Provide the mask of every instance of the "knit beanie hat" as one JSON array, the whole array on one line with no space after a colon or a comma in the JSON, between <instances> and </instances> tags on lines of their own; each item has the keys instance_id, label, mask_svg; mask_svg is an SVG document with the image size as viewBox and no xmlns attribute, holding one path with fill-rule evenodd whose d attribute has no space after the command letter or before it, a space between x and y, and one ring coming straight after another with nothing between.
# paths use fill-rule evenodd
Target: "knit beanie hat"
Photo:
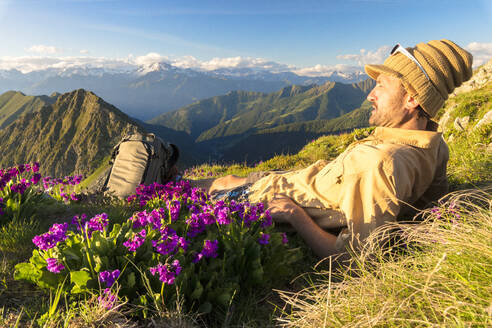
<instances>
[{"instance_id":1,"label":"knit beanie hat","mask_svg":"<svg viewBox=\"0 0 492 328\"><path fill-rule=\"evenodd\" d=\"M372 78L376 80L379 74L383 74L393 76L399 78L408 93L418 101L420 105L426 113L433 117L442 106L450 93L457 87L469 79L472 75L472 55L451 41L445 39L441 40L433 40L427 43L419 43L413 48L407 48L405 49L398 45L393 49L392 54L385 61L382 65L365 65L365 71Z\"/></svg>"}]
</instances>

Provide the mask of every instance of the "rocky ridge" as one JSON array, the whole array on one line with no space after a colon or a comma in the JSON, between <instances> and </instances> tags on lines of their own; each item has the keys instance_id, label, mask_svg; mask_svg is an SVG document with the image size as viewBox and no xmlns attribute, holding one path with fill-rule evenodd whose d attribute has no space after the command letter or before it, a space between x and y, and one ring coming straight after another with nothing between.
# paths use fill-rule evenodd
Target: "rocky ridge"
<instances>
[{"instance_id":1,"label":"rocky ridge","mask_svg":"<svg viewBox=\"0 0 492 328\"><path fill-rule=\"evenodd\" d=\"M70 174L88 174L100 165L103 158L109 155L113 146L127 133L143 132L142 128L126 115L91 92L80 89L59 96L54 104L45 106L38 110L23 114L4 129L0 130L0 143L2 147L2 156L0 160L0 168L18 164L36 161L42 163L41 173L58 177Z\"/></svg>"}]
</instances>

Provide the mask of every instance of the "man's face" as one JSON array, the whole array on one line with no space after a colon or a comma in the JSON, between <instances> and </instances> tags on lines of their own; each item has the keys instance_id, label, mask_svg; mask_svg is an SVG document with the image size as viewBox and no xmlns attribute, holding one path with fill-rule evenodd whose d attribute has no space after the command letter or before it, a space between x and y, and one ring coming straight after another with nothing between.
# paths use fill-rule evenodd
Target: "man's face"
<instances>
[{"instance_id":1,"label":"man's face","mask_svg":"<svg viewBox=\"0 0 492 328\"><path fill-rule=\"evenodd\" d=\"M386 75L380 74L377 79L377 83L367 97L367 98L372 104L373 110L369 119L369 123L374 126L391 127L398 127L403 123L409 120L410 116L408 111L405 107L407 95L406 91L398 78Z\"/></svg>"}]
</instances>

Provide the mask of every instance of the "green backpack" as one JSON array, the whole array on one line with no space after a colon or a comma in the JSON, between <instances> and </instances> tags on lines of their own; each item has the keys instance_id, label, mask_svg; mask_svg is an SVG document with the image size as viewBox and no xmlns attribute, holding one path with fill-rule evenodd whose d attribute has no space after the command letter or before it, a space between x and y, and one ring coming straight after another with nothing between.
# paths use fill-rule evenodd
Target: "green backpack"
<instances>
[{"instance_id":1,"label":"green backpack","mask_svg":"<svg viewBox=\"0 0 492 328\"><path fill-rule=\"evenodd\" d=\"M124 198L134 193L137 186L141 184L148 185L154 183L164 184L174 178L176 170L174 167L179 157L179 149L173 144L168 143L151 133L148 134L134 134L124 137L113 149L112 155L110 163L111 167L103 187L104 192L115 196L119 198Z\"/></svg>"}]
</instances>

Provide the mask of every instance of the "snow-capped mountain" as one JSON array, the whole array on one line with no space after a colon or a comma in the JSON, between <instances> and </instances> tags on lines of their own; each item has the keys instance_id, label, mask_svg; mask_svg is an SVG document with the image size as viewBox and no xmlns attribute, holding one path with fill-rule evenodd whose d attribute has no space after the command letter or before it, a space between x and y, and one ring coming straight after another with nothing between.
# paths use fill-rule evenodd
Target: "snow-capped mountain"
<instances>
[{"instance_id":1,"label":"snow-capped mountain","mask_svg":"<svg viewBox=\"0 0 492 328\"><path fill-rule=\"evenodd\" d=\"M263 69L232 67L209 70L195 68L179 67L166 61L138 64L120 61L108 64L88 61L81 61L72 63L60 62L41 69L24 69L24 72L19 69L0 69L0 93L10 90L18 90L30 95L49 94L56 92L62 93L82 88L93 92L132 116L145 120L205 98L221 95L234 90L265 92L272 92L288 85L297 84L303 85L320 84L330 81L349 83L357 82L368 78L362 72L346 73L335 71L329 76L302 76L289 71L275 71Z\"/></svg>"}]
</instances>

